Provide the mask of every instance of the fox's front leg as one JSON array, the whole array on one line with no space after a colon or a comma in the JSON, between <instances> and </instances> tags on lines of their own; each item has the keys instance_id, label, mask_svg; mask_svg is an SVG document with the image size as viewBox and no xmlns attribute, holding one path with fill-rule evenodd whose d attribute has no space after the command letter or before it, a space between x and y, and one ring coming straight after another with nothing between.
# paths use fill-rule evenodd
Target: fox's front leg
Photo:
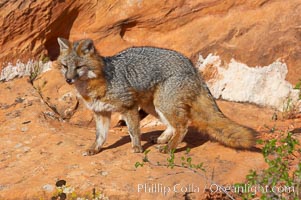
<instances>
[{"instance_id":1,"label":"fox's front leg","mask_svg":"<svg viewBox=\"0 0 301 200\"><path fill-rule=\"evenodd\" d=\"M85 155L94 155L100 152L102 146L105 142L106 141L109 129L111 116L111 112L96 112L94 113L94 117L96 124L96 139L93 145L86 151Z\"/></svg>"},{"instance_id":2,"label":"fox's front leg","mask_svg":"<svg viewBox=\"0 0 301 200\"><path fill-rule=\"evenodd\" d=\"M143 152L143 150L141 146L141 140L139 122L140 124L140 119L137 106L122 113L123 116L125 121L128 128L128 131L131 138L133 152L135 153L139 153Z\"/></svg>"}]
</instances>

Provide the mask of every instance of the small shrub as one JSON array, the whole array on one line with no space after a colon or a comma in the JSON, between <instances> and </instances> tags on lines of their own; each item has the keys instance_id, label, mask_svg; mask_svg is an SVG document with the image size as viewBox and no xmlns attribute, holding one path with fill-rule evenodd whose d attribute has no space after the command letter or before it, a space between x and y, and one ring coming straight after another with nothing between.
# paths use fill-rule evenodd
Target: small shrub
<instances>
[{"instance_id":1,"label":"small shrub","mask_svg":"<svg viewBox=\"0 0 301 200\"><path fill-rule=\"evenodd\" d=\"M292 133L288 133L286 137L280 140L274 139L266 141L258 140L259 144L264 144L262 151L265 161L268 165L267 169L260 171L251 170L249 174L246 177L248 183L242 183L236 184L237 191L241 191L242 199L252 199L259 196L261 200L273 199L282 199L280 200L292 199L296 200L301 198L301 194L299 192L301 188L300 186L301 182L301 163L299 159L297 166L291 166L290 160L293 156L295 159L294 153L301 151L296 149L299 144L297 140L292 137ZM246 188L247 185L248 190L242 191L237 188Z\"/></svg>"},{"instance_id":2,"label":"small shrub","mask_svg":"<svg viewBox=\"0 0 301 200\"><path fill-rule=\"evenodd\" d=\"M282 116L283 119L292 119L297 118L299 111L298 105L296 103L295 104L291 98L288 98L284 103L283 107Z\"/></svg>"},{"instance_id":3,"label":"small shrub","mask_svg":"<svg viewBox=\"0 0 301 200\"><path fill-rule=\"evenodd\" d=\"M144 157L142 158L142 162L136 162L135 165L136 168L141 167L143 167L145 163L149 163L156 166L165 166L172 169L175 167L177 167L189 169L195 171L193 172L197 172L194 170L198 170L205 171L205 170L203 167L203 163L200 163L196 164L192 163L192 158L193 157L189 156L190 148L187 148L186 151L185 156L182 156L181 159L181 164L176 163L175 150L176 149L171 150L167 159L167 163L162 163L158 162L155 164L154 164L148 159L148 155L150 151L151 150L146 150L144 153Z\"/></svg>"},{"instance_id":4,"label":"small shrub","mask_svg":"<svg viewBox=\"0 0 301 200\"><path fill-rule=\"evenodd\" d=\"M39 59L40 60L30 60L26 63L22 63L19 59L15 64L9 63L4 67L3 68L0 74L0 81L7 81L15 79L13 78L18 78L27 76L31 82L41 73L46 71L50 69L51 67L51 62L47 56L41 55Z\"/></svg>"},{"instance_id":5,"label":"small shrub","mask_svg":"<svg viewBox=\"0 0 301 200\"><path fill-rule=\"evenodd\" d=\"M95 188L94 187L91 194L89 194L85 195L84 197L80 195L77 194L74 188L74 187L66 185L66 181L64 180L60 180L56 182L56 190L55 194L51 197L51 200L108 200L109 198L100 193L96 192Z\"/></svg>"},{"instance_id":6,"label":"small shrub","mask_svg":"<svg viewBox=\"0 0 301 200\"><path fill-rule=\"evenodd\" d=\"M301 100L301 79L299 79L299 80L295 86L294 89L296 89L300 90L299 100L300 98Z\"/></svg>"}]
</instances>

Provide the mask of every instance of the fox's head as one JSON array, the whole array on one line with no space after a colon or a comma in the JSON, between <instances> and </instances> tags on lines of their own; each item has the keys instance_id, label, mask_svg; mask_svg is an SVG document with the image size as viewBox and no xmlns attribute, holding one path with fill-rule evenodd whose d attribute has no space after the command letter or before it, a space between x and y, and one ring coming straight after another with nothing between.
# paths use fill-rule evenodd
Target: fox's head
<instances>
[{"instance_id":1,"label":"fox's head","mask_svg":"<svg viewBox=\"0 0 301 200\"><path fill-rule=\"evenodd\" d=\"M102 64L102 60L97 52L91 39L87 39L76 41L72 43L66 39L62 38L58 38L58 43L60 47L60 55L58 58L58 64L61 65L61 70L65 77L68 84L71 84L79 80L86 80L96 78L98 77L99 73L101 73Z\"/></svg>"}]
</instances>

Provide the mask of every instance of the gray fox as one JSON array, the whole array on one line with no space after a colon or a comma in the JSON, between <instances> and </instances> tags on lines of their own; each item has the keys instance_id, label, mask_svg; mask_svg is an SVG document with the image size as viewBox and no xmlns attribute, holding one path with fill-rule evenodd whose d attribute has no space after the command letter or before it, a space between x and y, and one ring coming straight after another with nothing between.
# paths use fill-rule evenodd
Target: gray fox
<instances>
[{"instance_id":1,"label":"gray fox","mask_svg":"<svg viewBox=\"0 0 301 200\"><path fill-rule=\"evenodd\" d=\"M175 149L187 133L189 120L200 131L205 133L225 146L242 149L249 149L255 145L256 131L238 124L225 117L218 107L209 90L199 73L188 58L173 50L151 47L135 47L129 48L111 57L103 57L97 51L92 40L87 39L71 42L62 38L58 38L60 49L60 54L57 60L61 67L67 83L74 85L88 108L93 110L96 123L96 139L93 145L87 151L87 155L93 155L99 152L107 137L112 112L120 112L125 120L131 140L133 152L142 152L139 124L139 108L161 120L168 127L157 139L157 144L167 144L161 146L160 151L165 153Z\"/></svg>"}]
</instances>

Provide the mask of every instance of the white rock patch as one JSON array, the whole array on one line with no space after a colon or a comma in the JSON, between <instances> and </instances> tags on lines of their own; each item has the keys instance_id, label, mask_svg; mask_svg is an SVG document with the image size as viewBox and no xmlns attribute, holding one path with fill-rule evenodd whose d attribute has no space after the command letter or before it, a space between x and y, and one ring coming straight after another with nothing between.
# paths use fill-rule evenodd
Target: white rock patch
<instances>
[{"instance_id":1,"label":"white rock patch","mask_svg":"<svg viewBox=\"0 0 301 200\"><path fill-rule=\"evenodd\" d=\"M300 106L300 99L299 101L300 90L294 89L293 87L285 78L288 72L287 65L280 61L276 61L267 66L261 67L249 67L245 64L238 62L233 59L230 62L223 65L219 56L209 54L205 59L200 55L197 65L198 69L205 74L207 69L211 74L209 80L206 80L208 86L213 96L218 99L219 98L231 101L240 102L245 102L254 103L258 105L272 107L282 111L285 109L287 102L295 105Z\"/></svg>"}]
</instances>

